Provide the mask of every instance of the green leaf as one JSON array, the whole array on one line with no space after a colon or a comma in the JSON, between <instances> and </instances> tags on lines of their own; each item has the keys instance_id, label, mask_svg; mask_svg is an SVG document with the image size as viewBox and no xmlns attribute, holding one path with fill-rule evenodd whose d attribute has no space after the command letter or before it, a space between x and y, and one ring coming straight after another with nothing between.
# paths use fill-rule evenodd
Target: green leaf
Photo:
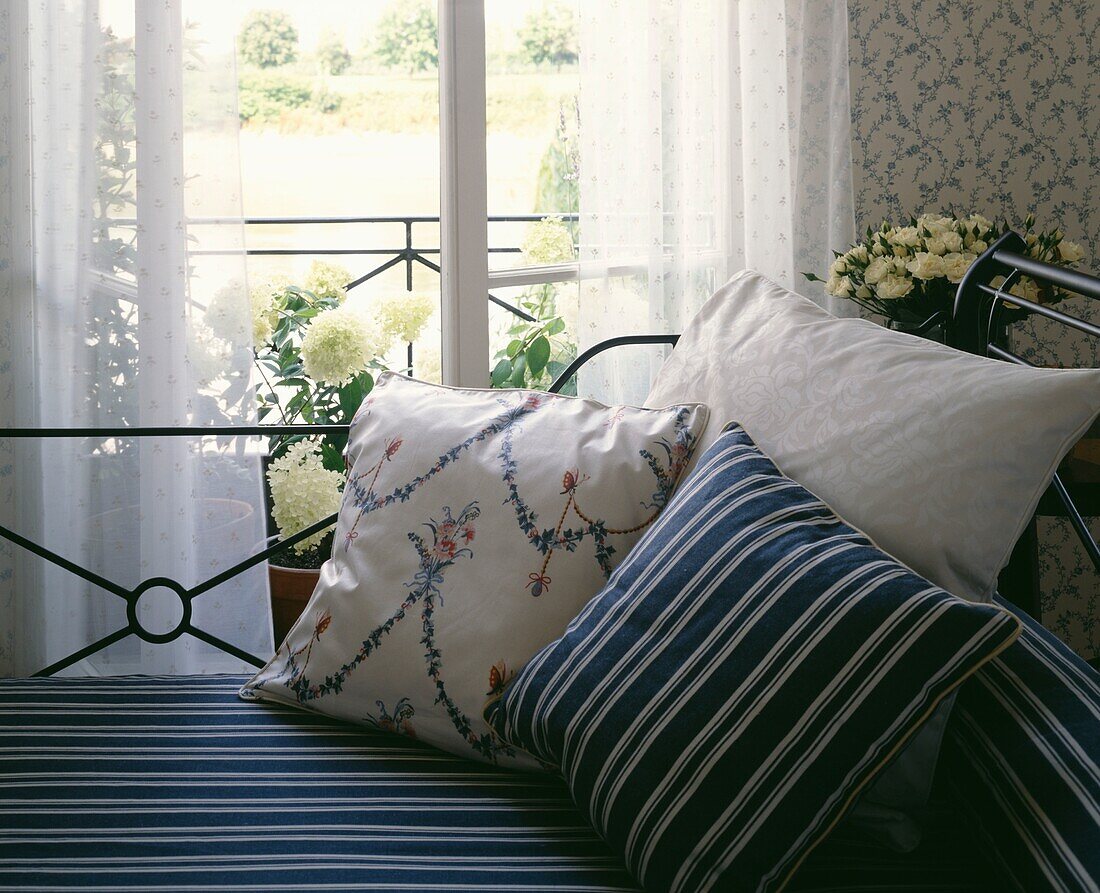
<instances>
[{"instance_id":1,"label":"green leaf","mask_svg":"<svg viewBox=\"0 0 1100 893\"><path fill-rule=\"evenodd\" d=\"M565 330L565 323L559 316L550 321L546 327L546 334L549 336L553 336L559 334Z\"/></svg>"},{"instance_id":2,"label":"green leaf","mask_svg":"<svg viewBox=\"0 0 1100 893\"><path fill-rule=\"evenodd\" d=\"M513 339L507 346L506 353L509 358L514 358L522 349L524 345L524 341L517 339Z\"/></svg>"},{"instance_id":3,"label":"green leaf","mask_svg":"<svg viewBox=\"0 0 1100 893\"><path fill-rule=\"evenodd\" d=\"M533 377L539 375L545 367L550 358L551 348L549 340L544 336L538 336L531 344L526 353L528 369Z\"/></svg>"},{"instance_id":4,"label":"green leaf","mask_svg":"<svg viewBox=\"0 0 1100 893\"><path fill-rule=\"evenodd\" d=\"M512 363L506 359L502 359L494 367L491 374L491 382L493 387L502 388L507 384L512 374Z\"/></svg>"},{"instance_id":5,"label":"green leaf","mask_svg":"<svg viewBox=\"0 0 1100 893\"><path fill-rule=\"evenodd\" d=\"M322 442L320 446L323 467L327 470L341 472L345 471L345 463L343 458L342 451L336 448L331 444L327 442Z\"/></svg>"},{"instance_id":6,"label":"green leaf","mask_svg":"<svg viewBox=\"0 0 1100 893\"><path fill-rule=\"evenodd\" d=\"M513 364L513 370L509 382L512 387L522 387L524 383L525 374L527 370L527 358L525 353L521 352L516 357Z\"/></svg>"},{"instance_id":7,"label":"green leaf","mask_svg":"<svg viewBox=\"0 0 1100 893\"><path fill-rule=\"evenodd\" d=\"M361 405L364 395L358 378L353 378L351 381L341 387L338 392L339 405L345 420L350 420Z\"/></svg>"}]
</instances>

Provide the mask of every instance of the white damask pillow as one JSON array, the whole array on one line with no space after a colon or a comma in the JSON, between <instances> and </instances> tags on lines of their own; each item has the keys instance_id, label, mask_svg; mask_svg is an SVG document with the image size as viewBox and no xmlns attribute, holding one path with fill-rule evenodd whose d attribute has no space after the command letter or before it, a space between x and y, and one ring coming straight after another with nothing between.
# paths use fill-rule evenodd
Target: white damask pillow
<instances>
[{"instance_id":1,"label":"white damask pillow","mask_svg":"<svg viewBox=\"0 0 1100 893\"><path fill-rule=\"evenodd\" d=\"M707 422L707 408L693 404L646 410L536 392L447 388L385 373L354 418L348 448L350 472L337 525L334 549L307 608L267 666L240 690L243 698L278 701L404 733L459 754L504 764L533 765L533 761L493 736L482 717L483 706L536 651L559 636L667 503Z\"/></svg>"},{"instance_id":2,"label":"white damask pillow","mask_svg":"<svg viewBox=\"0 0 1100 893\"><path fill-rule=\"evenodd\" d=\"M692 400L709 404L713 423L696 454L701 454L729 421L738 421L786 474L809 489L888 552L942 588L972 600L990 600L999 574L1061 459L1100 413L1100 371L1032 369L970 355L858 319L836 319L811 302L751 271L743 271L721 288L693 319L655 381L646 405Z\"/></svg>"}]
</instances>

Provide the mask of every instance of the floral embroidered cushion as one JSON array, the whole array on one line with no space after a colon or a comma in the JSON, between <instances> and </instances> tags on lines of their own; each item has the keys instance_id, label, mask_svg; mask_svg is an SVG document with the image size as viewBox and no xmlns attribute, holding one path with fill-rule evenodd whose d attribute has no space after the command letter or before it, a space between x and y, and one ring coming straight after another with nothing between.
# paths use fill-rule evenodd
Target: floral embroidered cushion
<instances>
[{"instance_id":1,"label":"floral embroidered cushion","mask_svg":"<svg viewBox=\"0 0 1100 893\"><path fill-rule=\"evenodd\" d=\"M708 418L701 404L646 410L530 391L455 389L385 373L353 419L348 449L349 476L339 514L334 549L309 604L268 665L241 689L242 698L278 701L413 736L449 751L501 764L534 765L534 761L493 736L481 716L485 704L537 650L559 636L666 505Z\"/></svg>"}]
</instances>

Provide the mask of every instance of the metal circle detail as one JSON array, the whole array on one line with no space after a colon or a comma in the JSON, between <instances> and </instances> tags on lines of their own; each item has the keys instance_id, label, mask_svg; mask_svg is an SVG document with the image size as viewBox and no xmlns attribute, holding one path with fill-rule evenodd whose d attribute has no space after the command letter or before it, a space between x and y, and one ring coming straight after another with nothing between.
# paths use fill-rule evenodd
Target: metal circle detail
<instances>
[{"instance_id":1,"label":"metal circle detail","mask_svg":"<svg viewBox=\"0 0 1100 893\"><path fill-rule=\"evenodd\" d=\"M184 587L176 581L166 578L151 578L144 581L135 588L127 600L127 619L131 631L144 641L155 644L164 644L175 640L189 629L192 616L191 601ZM181 616L173 628L165 632L155 632L144 627L138 617L137 606L143 596L150 590L167 589L178 597L181 607Z\"/></svg>"}]
</instances>

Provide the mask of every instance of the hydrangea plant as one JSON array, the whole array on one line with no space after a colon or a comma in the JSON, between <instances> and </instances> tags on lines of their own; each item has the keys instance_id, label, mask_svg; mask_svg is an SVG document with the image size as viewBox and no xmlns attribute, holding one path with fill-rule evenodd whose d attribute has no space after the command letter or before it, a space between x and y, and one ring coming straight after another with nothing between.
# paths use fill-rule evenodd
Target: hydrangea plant
<instances>
[{"instance_id":1,"label":"hydrangea plant","mask_svg":"<svg viewBox=\"0 0 1100 893\"><path fill-rule=\"evenodd\" d=\"M399 345L418 339L435 307L427 297L403 294L358 306L346 301L350 272L339 265L317 261L312 264L303 286L294 285L283 276L251 289L248 305L259 384L255 392L261 422L275 413L282 423L337 424L348 422L374 385L374 374L388 368L384 358ZM344 478L343 452L348 438L343 433L307 440L299 436L272 435L269 446L271 460L267 476L273 501L273 517L282 536L290 535L334 512L339 504ZM245 304L231 289L215 297L206 313L207 320L241 333L243 322L233 317ZM283 554L278 561L306 567L319 567L325 558L331 534L317 534L296 547L297 557Z\"/></svg>"},{"instance_id":2,"label":"hydrangea plant","mask_svg":"<svg viewBox=\"0 0 1100 893\"><path fill-rule=\"evenodd\" d=\"M899 226L884 221L877 231L869 227L864 238L842 253L837 251L826 280L805 272L807 280L825 282L825 293L853 301L865 309L902 325L918 325L940 311L950 312L959 281L981 253L1010 228L1007 221L992 221L979 214L959 215L922 214ZM1080 246L1065 239L1060 229L1034 231L1035 219L1030 214L1021 226L1030 257L1072 267L1084 257ZM1058 289L1042 288L1033 280L1023 276L1008 288L1010 293L1038 303L1056 303L1068 296ZM1000 286L1002 279L993 282Z\"/></svg>"},{"instance_id":3,"label":"hydrangea plant","mask_svg":"<svg viewBox=\"0 0 1100 893\"><path fill-rule=\"evenodd\" d=\"M320 454L310 441L301 440L288 446L281 456L272 460L267 471L267 475L273 506L273 518L283 537L296 532L337 511L340 507L344 477L341 473L324 467ZM315 568L331 548L332 530L316 533L292 547L297 559L293 563ZM279 563L286 563L285 552Z\"/></svg>"}]
</instances>

